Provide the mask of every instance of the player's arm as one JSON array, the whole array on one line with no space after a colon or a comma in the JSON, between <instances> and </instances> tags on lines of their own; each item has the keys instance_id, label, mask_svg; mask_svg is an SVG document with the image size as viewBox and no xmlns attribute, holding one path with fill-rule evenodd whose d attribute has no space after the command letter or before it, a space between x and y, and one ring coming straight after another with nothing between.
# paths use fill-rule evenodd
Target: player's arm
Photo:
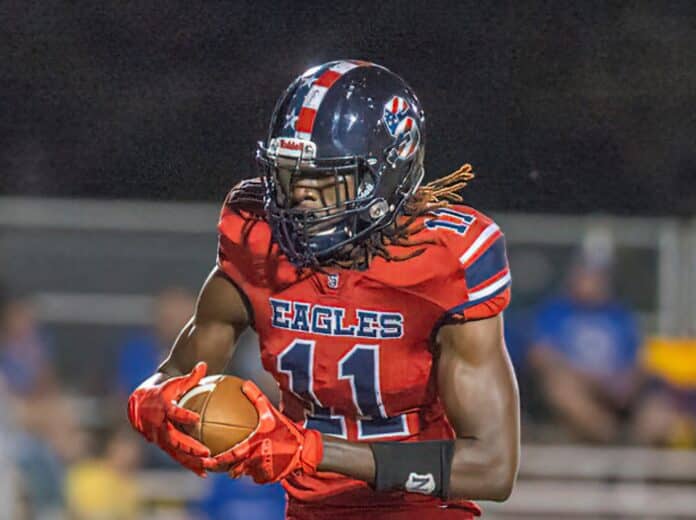
<instances>
[{"instance_id":1,"label":"player's arm","mask_svg":"<svg viewBox=\"0 0 696 520\"><path fill-rule=\"evenodd\" d=\"M450 498L505 500L511 492L517 471L519 458L519 397L513 370L506 351L502 331L502 316L497 316L486 319L445 326L440 329L437 339L440 352L437 368L438 388L448 417L457 435L455 442L376 443L371 446L343 441L323 436L323 458L319 466L319 470L339 472L381 487L404 490L410 474L423 475L433 474L436 478L434 493L442 494L443 488Z\"/></svg>"},{"instance_id":2,"label":"player's arm","mask_svg":"<svg viewBox=\"0 0 696 520\"><path fill-rule=\"evenodd\" d=\"M451 496L477 499L505 500L512 491L519 464L520 429L518 388L511 363L508 356L503 335L502 314L488 319L444 326L439 330L438 343L441 351L437 371L438 388L448 417L457 435L450 477L449 492Z\"/></svg>"},{"instance_id":3,"label":"player's arm","mask_svg":"<svg viewBox=\"0 0 696 520\"><path fill-rule=\"evenodd\" d=\"M199 361L206 362L209 373L222 373L233 354L236 341L250 323L249 314L241 291L216 267L207 278L201 290L193 316L179 334L168 356L158 369L159 378L179 376L190 372Z\"/></svg>"},{"instance_id":4,"label":"player's arm","mask_svg":"<svg viewBox=\"0 0 696 520\"><path fill-rule=\"evenodd\" d=\"M200 443L177 429L178 424L195 423L198 419L197 414L176 406L178 399L190 389L195 387L208 370L216 374L223 371L233 352L235 342L249 323L249 316L241 291L216 267L203 284L193 316L180 333L167 358L156 373L145 381L131 394L128 404L128 413L132 426L148 440L157 444L179 462L199 474L203 475L202 457L210 456L209 450Z\"/></svg>"}]
</instances>

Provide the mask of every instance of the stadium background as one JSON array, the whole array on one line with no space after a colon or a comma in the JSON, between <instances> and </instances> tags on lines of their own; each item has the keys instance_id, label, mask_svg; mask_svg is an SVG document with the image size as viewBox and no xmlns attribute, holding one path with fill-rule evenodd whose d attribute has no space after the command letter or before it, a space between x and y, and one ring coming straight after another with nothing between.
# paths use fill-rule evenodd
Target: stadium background
<instances>
[{"instance_id":1,"label":"stadium background","mask_svg":"<svg viewBox=\"0 0 696 520\"><path fill-rule=\"evenodd\" d=\"M344 3L292 2L171 3L106 1L91 3L26 0L0 3L0 96L0 279L5 290L0 346L2 420L0 503L7 505L0 518L61 518L69 508L72 518L273 518L280 495L218 478L205 483L149 453L125 426L124 401L130 379L154 363L144 355L154 344L153 322L172 326L214 262L215 222L220 202L232 184L255 173L252 159L255 141L262 138L275 100L293 77L313 64L346 56L377 61L404 76L420 96L428 116L427 173L432 180L470 161L479 175L465 192L467 203L494 215L506 232L515 283L509 342L520 377L525 422L522 473L516 492L506 505L485 504L489 518L696 518L695 477L696 357L696 255L696 6L691 2L453 2ZM567 273L580 260L610 259L616 295L637 315L641 332L639 363L652 382L679 392L682 415L674 433L661 442L637 443L628 434L589 444L561 428L527 359L535 308L564 286ZM258 376L252 336L241 346L232 371Z\"/></svg>"}]
</instances>

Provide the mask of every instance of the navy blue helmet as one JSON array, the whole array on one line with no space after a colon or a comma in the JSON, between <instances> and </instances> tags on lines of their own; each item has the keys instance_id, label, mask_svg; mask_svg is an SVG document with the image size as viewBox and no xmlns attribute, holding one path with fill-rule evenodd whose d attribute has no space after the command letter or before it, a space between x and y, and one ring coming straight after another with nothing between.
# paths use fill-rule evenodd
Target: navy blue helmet
<instances>
[{"instance_id":1,"label":"navy blue helmet","mask_svg":"<svg viewBox=\"0 0 696 520\"><path fill-rule=\"evenodd\" d=\"M384 67L364 61L348 60L330 62L310 69L298 77L281 96L275 107L266 141L258 144L257 159L263 170L266 190L265 201L267 218L277 242L289 259L298 266L316 266L345 252L348 245L357 245L392 223L408 198L417 190L424 174L425 117L417 97L404 80ZM293 185L309 177L324 178L334 176L335 204L325 204L318 208L297 207L293 201Z\"/></svg>"}]
</instances>

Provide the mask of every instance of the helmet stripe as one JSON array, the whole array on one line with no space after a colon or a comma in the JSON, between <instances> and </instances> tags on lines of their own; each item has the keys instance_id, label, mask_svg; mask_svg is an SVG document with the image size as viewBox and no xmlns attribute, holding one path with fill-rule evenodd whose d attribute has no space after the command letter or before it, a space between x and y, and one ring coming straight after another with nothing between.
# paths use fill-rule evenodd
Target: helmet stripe
<instances>
[{"instance_id":1,"label":"helmet stripe","mask_svg":"<svg viewBox=\"0 0 696 520\"><path fill-rule=\"evenodd\" d=\"M329 69L319 77L314 84L314 86L320 86L324 87L329 88L340 78L342 74L334 70Z\"/></svg>"},{"instance_id":2,"label":"helmet stripe","mask_svg":"<svg viewBox=\"0 0 696 520\"><path fill-rule=\"evenodd\" d=\"M317 110L305 107L301 107L298 118L295 124L296 132L296 137L304 139L309 137L299 136L299 134L311 134L312 129Z\"/></svg>"},{"instance_id":3,"label":"helmet stripe","mask_svg":"<svg viewBox=\"0 0 696 520\"><path fill-rule=\"evenodd\" d=\"M357 67L361 66L372 65L367 62L356 62L342 61L334 64L318 76L313 82L302 103L295 126L295 138L310 140L317 113L323 99L328 91L344 74Z\"/></svg>"}]
</instances>

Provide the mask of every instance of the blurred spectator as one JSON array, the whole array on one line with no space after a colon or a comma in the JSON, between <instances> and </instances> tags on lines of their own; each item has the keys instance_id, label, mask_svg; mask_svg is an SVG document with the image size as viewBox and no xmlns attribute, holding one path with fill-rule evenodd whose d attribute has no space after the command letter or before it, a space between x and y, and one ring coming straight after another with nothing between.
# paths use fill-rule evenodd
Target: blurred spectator
<instances>
[{"instance_id":1,"label":"blurred spectator","mask_svg":"<svg viewBox=\"0 0 696 520\"><path fill-rule=\"evenodd\" d=\"M69 435L69 429L56 419L60 413L58 403L61 399L57 389L57 382L51 363L49 345L39 325L33 300L26 296L12 296L4 300L0 313L0 382L7 393L3 408L3 416L11 420L11 430L6 433L8 441L12 447L12 461L16 466L26 500L25 504L30 507L31 515L37 518L52 518L63 506L63 465L52 436ZM71 437L70 446L77 446L76 439Z\"/></svg>"},{"instance_id":2,"label":"blurred spectator","mask_svg":"<svg viewBox=\"0 0 696 520\"><path fill-rule=\"evenodd\" d=\"M118 364L117 383L119 390L122 395L128 394L134 389L145 379L154 373L170 349L182 328L191 317L194 311L195 299L191 293L181 288L169 288L162 291L155 297L153 309L153 322L151 326L134 334L118 349Z\"/></svg>"},{"instance_id":3,"label":"blurred spectator","mask_svg":"<svg viewBox=\"0 0 696 520\"><path fill-rule=\"evenodd\" d=\"M2 509L7 518L22 520L30 518L29 502L25 482L17 468L17 441L18 435L11 406L11 401L7 393L6 386L0 375L0 408L3 412L0 416L0 502Z\"/></svg>"},{"instance_id":4,"label":"blurred spectator","mask_svg":"<svg viewBox=\"0 0 696 520\"><path fill-rule=\"evenodd\" d=\"M696 338L682 338L657 337L647 342L641 356L644 369L651 380L645 399L636 415L635 422L636 439L641 443L682 448L696 448Z\"/></svg>"},{"instance_id":5,"label":"blurred spectator","mask_svg":"<svg viewBox=\"0 0 696 520\"><path fill-rule=\"evenodd\" d=\"M571 435L580 440L599 442L615 442L623 434L628 408L639 386L640 373L637 367L637 357L640 341L638 326L630 310L613 298L610 273L611 253L591 243L572 267L568 280L566 293L549 299L541 305L536 314L529 363L538 376L542 394L554 414Z\"/></svg>"},{"instance_id":6,"label":"blurred spectator","mask_svg":"<svg viewBox=\"0 0 696 520\"><path fill-rule=\"evenodd\" d=\"M18 432L15 438L14 445L15 449L13 456L19 472L28 504L35 518L54 518L58 511L62 511L64 506L64 467L61 461L49 443L39 436Z\"/></svg>"},{"instance_id":7,"label":"blurred spectator","mask_svg":"<svg viewBox=\"0 0 696 520\"><path fill-rule=\"evenodd\" d=\"M193 512L208 520L244 520L249 519L280 520L284 518L285 506L285 496L284 491L280 484L266 485L257 485L249 478L232 479L226 474L211 475L208 481L208 491L199 503L192 507Z\"/></svg>"},{"instance_id":8,"label":"blurred spectator","mask_svg":"<svg viewBox=\"0 0 696 520\"><path fill-rule=\"evenodd\" d=\"M134 472L137 468L140 455L140 440L131 430L121 429L109 434L100 454L92 459L84 459L69 468L66 480L66 495L69 513L74 520L128 520L137 518L140 505L138 487L134 478Z\"/></svg>"},{"instance_id":9,"label":"blurred spectator","mask_svg":"<svg viewBox=\"0 0 696 520\"><path fill-rule=\"evenodd\" d=\"M56 512L63 509L65 500L64 493L65 467L82 456L90 449L88 439L79 426L79 410L75 401L58 391L26 397L15 397L13 410L16 415L18 429L15 433L13 443L14 447L13 456L21 476L26 496L34 517L40 519L55 519Z\"/></svg>"},{"instance_id":10,"label":"blurred spectator","mask_svg":"<svg viewBox=\"0 0 696 520\"><path fill-rule=\"evenodd\" d=\"M195 303L194 295L182 288L170 287L159 292L154 298L152 313L152 324L146 328L135 331L118 350L116 385L120 398L114 403L120 417L123 417L124 403L125 397L143 381L154 373L169 351L181 330L193 314ZM175 463L162 451L153 444L149 444L143 447L144 464L149 467L176 467Z\"/></svg>"},{"instance_id":11,"label":"blurred spectator","mask_svg":"<svg viewBox=\"0 0 696 520\"><path fill-rule=\"evenodd\" d=\"M50 362L49 347L46 338L39 329L34 303L27 297L15 297L7 300L3 306L0 318L0 370L11 392L17 395L28 396L46 393L55 386L54 373Z\"/></svg>"},{"instance_id":12,"label":"blurred spectator","mask_svg":"<svg viewBox=\"0 0 696 520\"><path fill-rule=\"evenodd\" d=\"M533 429L547 418L547 406L539 394L539 389L535 379L535 373L531 369L528 362L532 331L529 325L532 320L531 309L513 309L506 310L504 322L506 347L514 368L519 387L523 438L535 438L536 433Z\"/></svg>"}]
</instances>

